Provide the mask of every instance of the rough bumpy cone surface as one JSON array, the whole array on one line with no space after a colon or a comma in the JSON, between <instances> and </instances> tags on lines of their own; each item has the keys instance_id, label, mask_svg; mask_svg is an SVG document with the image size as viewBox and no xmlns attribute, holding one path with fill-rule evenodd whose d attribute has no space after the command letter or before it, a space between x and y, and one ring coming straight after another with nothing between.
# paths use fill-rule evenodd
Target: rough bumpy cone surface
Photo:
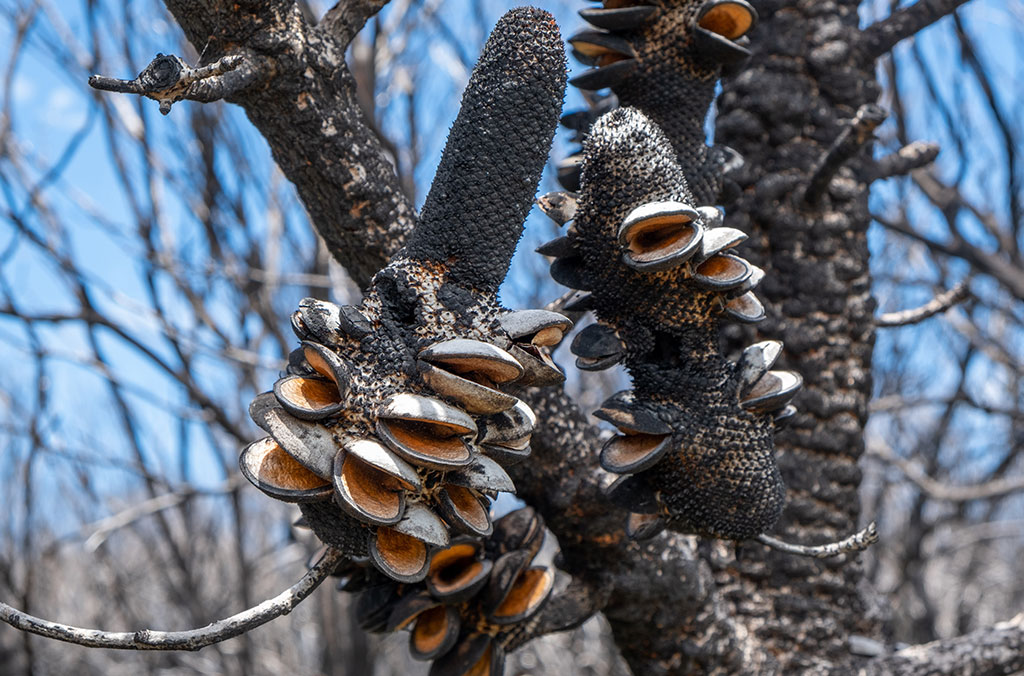
<instances>
[{"instance_id":1,"label":"rough bumpy cone surface","mask_svg":"<svg viewBox=\"0 0 1024 676\"><path fill-rule=\"evenodd\" d=\"M674 151L662 131L640 112L626 107L606 114L595 124L586 142L578 208L568 234L571 253L555 261L583 282L600 323L617 338L621 358L633 377L634 390L613 395L596 414L620 429L601 451L603 468L627 476L613 487L611 499L633 512L628 529L637 537L653 536L664 525L679 531L732 539L750 538L771 529L780 514L785 494L773 453L773 417L783 411L801 382L795 373L769 370L782 346L771 342L751 347L737 365L724 357L717 348L721 318L757 321L760 305L751 290L761 278L760 271L733 252L745 237L741 231L721 226L721 211L696 204ZM588 355L609 351L590 348L597 340L582 341Z\"/></svg>"},{"instance_id":2,"label":"rough bumpy cone surface","mask_svg":"<svg viewBox=\"0 0 1024 676\"><path fill-rule=\"evenodd\" d=\"M506 15L497 25L472 76L421 220L405 248L376 276L359 308L305 298L292 318L292 327L302 344L289 358L288 372L269 393L260 394L249 409L254 420L269 436L245 448L239 462L245 477L271 497L299 503L306 523L323 542L369 562L391 579L411 584L427 576L434 551L450 545L453 534L488 535L492 529L488 500L498 492L515 490L503 466L527 456L535 419L528 406L503 390L509 385L553 384L564 378L546 352L572 325L563 315L539 310L507 311L497 301L497 287L506 271L543 166L560 109L565 73L559 33L548 13L522 8ZM485 159L499 156L504 163L482 165Z\"/></svg>"},{"instance_id":3,"label":"rough bumpy cone surface","mask_svg":"<svg viewBox=\"0 0 1024 676\"><path fill-rule=\"evenodd\" d=\"M410 631L409 648L413 658L433 662L429 673L434 676L501 676L505 655L537 635L541 625L542 611L552 594L556 572L553 566L537 562L537 555L545 538L545 529L542 519L530 508L522 508L495 521L493 535L486 540L465 536L453 540L449 547L436 553L425 581L411 586L387 582L364 591L356 603L363 627L372 631Z\"/></svg>"},{"instance_id":4,"label":"rough bumpy cone surface","mask_svg":"<svg viewBox=\"0 0 1024 676\"><path fill-rule=\"evenodd\" d=\"M757 16L753 7L744 0L608 0L603 7L585 10L580 14L595 27L578 33L569 39L574 55L592 68L571 80L572 84L586 90L612 89L621 105L639 108L668 136L689 179L692 191L700 204L716 203L723 186L723 172L736 158L732 151L723 147L708 148L705 144L704 119L714 96L715 84L723 69L741 63L748 55L746 33L754 26Z\"/></svg>"},{"instance_id":5,"label":"rough bumpy cone surface","mask_svg":"<svg viewBox=\"0 0 1024 676\"><path fill-rule=\"evenodd\" d=\"M452 128L432 186L421 211L421 221L406 246L406 254L414 260L455 261L452 279L463 284L495 290L504 278L543 169L554 132L552 122L560 114L565 83L566 62L557 26L550 15L538 9L521 8L504 15L486 45L466 89L458 116ZM466 237L466 224L473 224L474 237Z\"/></svg>"}]
</instances>

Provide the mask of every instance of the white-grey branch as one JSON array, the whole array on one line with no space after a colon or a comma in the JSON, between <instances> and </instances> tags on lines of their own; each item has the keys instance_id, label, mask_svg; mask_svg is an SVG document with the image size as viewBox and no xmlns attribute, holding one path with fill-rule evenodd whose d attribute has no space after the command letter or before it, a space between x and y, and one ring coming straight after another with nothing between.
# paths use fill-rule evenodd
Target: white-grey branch
<instances>
[{"instance_id":1,"label":"white-grey branch","mask_svg":"<svg viewBox=\"0 0 1024 676\"><path fill-rule=\"evenodd\" d=\"M936 296L931 300L921 306L901 311L885 313L878 315L875 320L876 327L897 327L915 324L949 309L969 296L969 292L967 280L963 280L950 289Z\"/></svg>"},{"instance_id":2,"label":"white-grey branch","mask_svg":"<svg viewBox=\"0 0 1024 676\"><path fill-rule=\"evenodd\" d=\"M126 632L109 632L93 629L86 629L53 622L21 612L0 601L0 620L20 630L57 640L89 647L132 650L159 650L163 651L184 650L192 651L239 636L280 616L288 613L315 590L337 567L344 557L338 550L328 549L312 568L296 583L278 595L242 612L200 628L178 631L163 631L146 629Z\"/></svg>"},{"instance_id":3,"label":"white-grey branch","mask_svg":"<svg viewBox=\"0 0 1024 676\"><path fill-rule=\"evenodd\" d=\"M779 551L795 555L817 558L828 558L848 553L863 551L878 540L877 528L875 522L871 522L867 527L840 541L812 546L791 544L764 534L758 536L756 540L767 546Z\"/></svg>"}]
</instances>

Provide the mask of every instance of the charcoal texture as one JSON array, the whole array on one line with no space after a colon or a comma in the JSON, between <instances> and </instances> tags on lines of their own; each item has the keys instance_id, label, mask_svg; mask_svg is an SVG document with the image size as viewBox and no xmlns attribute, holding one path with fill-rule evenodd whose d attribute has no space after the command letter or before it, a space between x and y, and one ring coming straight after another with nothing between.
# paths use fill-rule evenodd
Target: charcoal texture
<instances>
[{"instance_id":1,"label":"charcoal texture","mask_svg":"<svg viewBox=\"0 0 1024 676\"><path fill-rule=\"evenodd\" d=\"M452 279L460 284L495 291L507 272L508 266L533 199L560 114L566 75L566 63L558 29L550 15L537 9L521 8L508 13L498 23L486 45L464 95L460 112L451 130L437 173L421 213L420 223L407 243L406 254L412 259L442 262L450 267Z\"/></svg>"},{"instance_id":2,"label":"charcoal texture","mask_svg":"<svg viewBox=\"0 0 1024 676\"><path fill-rule=\"evenodd\" d=\"M668 137L681 165L685 167L692 190L699 204L717 203L723 187L723 169L727 156L723 150L706 145L704 123L715 94L715 86L721 71L721 64L700 51L695 44L693 27L705 0L646 0L641 4L658 7L651 18L637 28L611 32L627 41L636 53L637 66L630 75L611 88L622 106L633 106L642 110Z\"/></svg>"},{"instance_id":3,"label":"charcoal texture","mask_svg":"<svg viewBox=\"0 0 1024 676\"><path fill-rule=\"evenodd\" d=\"M773 453L773 423L770 415L746 411L740 404L735 366L718 351L719 317L726 292L706 288L693 278L689 263L656 273L638 271L624 264L616 235L624 218L634 209L648 203L669 200L691 204L695 202L675 154L664 134L639 111L628 107L608 113L595 124L585 144L580 204L571 238L583 261L598 318L616 328L628 349L624 361L632 376L635 393L633 407L656 416L671 427L671 449L658 464L642 473L655 492L671 529L731 539L751 538L770 529L781 514L785 491Z\"/></svg>"}]
</instances>

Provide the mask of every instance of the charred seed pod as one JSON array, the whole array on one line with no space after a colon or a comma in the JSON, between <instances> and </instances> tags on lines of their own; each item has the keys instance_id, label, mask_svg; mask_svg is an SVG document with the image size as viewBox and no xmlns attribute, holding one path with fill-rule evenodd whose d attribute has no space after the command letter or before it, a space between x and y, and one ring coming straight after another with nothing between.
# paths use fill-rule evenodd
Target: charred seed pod
<instances>
[{"instance_id":1,"label":"charred seed pod","mask_svg":"<svg viewBox=\"0 0 1024 676\"><path fill-rule=\"evenodd\" d=\"M606 442L599 461L606 470L630 477L615 484L609 498L632 513L627 530L636 538L651 537L663 527L721 538L745 539L770 530L780 515L785 493L774 457L773 418L791 414L787 406L802 382L797 373L770 370L781 350L781 343L769 341L749 347L735 364L718 351L720 319L758 320L763 311L750 289L760 280L759 271L734 252L746 236L722 224L721 211L695 203L674 150L657 126L636 109L622 108L605 115L594 126L586 143L579 203L569 235L570 259L575 261L600 323L590 336L582 332L573 343L574 351L586 360L611 352L598 338L613 336L621 359L632 375L634 390L613 395L595 414L616 426L620 432Z\"/></svg>"},{"instance_id":2,"label":"charred seed pod","mask_svg":"<svg viewBox=\"0 0 1024 676\"><path fill-rule=\"evenodd\" d=\"M544 606L552 594L556 570L535 560L546 531L540 518L531 508L522 508L495 521L493 536L485 541L473 536L459 536L446 548L435 553L425 580L415 584L389 584L368 588L357 600L357 612L363 625L377 631L409 630L409 651L415 659L433 662L430 673L436 676L500 676L506 653L528 641L538 633Z\"/></svg>"},{"instance_id":3,"label":"charred seed pod","mask_svg":"<svg viewBox=\"0 0 1024 676\"><path fill-rule=\"evenodd\" d=\"M609 0L600 7L583 10L580 15L595 28L579 32L568 40L576 57L591 68L572 79L571 84L586 90L612 89L621 105L639 108L668 135L687 174L693 194L700 204L717 203L723 186L723 174L735 160L735 152L725 148L705 146L704 119L714 95L715 84L723 69L735 68L749 56L747 34L756 23L757 11L745 0ZM585 116L569 119L578 134L586 122ZM577 180L566 186L577 185L580 160L576 158Z\"/></svg>"},{"instance_id":4,"label":"charred seed pod","mask_svg":"<svg viewBox=\"0 0 1024 676\"><path fill-rule=\"evenodd\" d=\"M245 448L239 461L246 478L273 498L300 503L306 523L323 542L367 561L391 579L408 584L425 579L435 550L446 548L458 532L484 536L492 531L488 500L499 491L515 491L500 463L527 455L534 417L524 403L503 390L506 386L560 383L564 376L546 353L572 325L563 316L543 311L510 312L499 305L497 295L536 189L560 110L565 77L561 40L551 16L537 9L519 9L505 15L492 33L470 80L419 222L402 251L374 278L361 305L341 307L311 298L302 301L291 322L303 345L290 357L288 374L253 402L250 415L270 436ZM424 656L447 644L421 645Z\"/></svg>"}]
</instances>

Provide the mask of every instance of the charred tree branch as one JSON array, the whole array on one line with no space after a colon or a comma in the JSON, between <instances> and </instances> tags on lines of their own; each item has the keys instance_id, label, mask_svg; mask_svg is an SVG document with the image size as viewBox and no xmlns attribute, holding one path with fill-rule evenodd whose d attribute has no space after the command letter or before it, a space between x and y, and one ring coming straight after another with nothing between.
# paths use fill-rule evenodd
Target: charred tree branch
<instances>
[{"instance_id":1,"label":"charred tree branch","mask_svg":"<svg viewBox=\"0 0 1024 676\"><path fill-rule=\"evenodd\" d=\"M343 44L348 45L371 17L381 10L391 0L344 0L337 3L329 10L325 14L318 27L322 30L333 35Z\"/></svg>"},{"instance_id":2,"label":"charred tree branch","mask_svg":"<svg viewBox=\"0 0 1024 676\"><path fill-rule=\"evenodd\" d=\"M241 5L190 0L165 0L168 7L196 50L215 60L228 53L243 53L247 62L261 64L260 86L239 88L225 100L240 105L268 143L278 166L295 186L314 226L330 251L361 288L400 249L415 221L415 210L403 192L390 157L358 106L355 80L345 61L346 42L357 25L356 15L368 18L385 3L379 0L339 3L317 27L307 23L296 3L284 0L269 0Z\"/></svg>"},{"instance_id":3,"label":"charred tree branch","mask_svg":"<svg viewBox=\"0 0 1024 676\"><path fill-rule=\"evenodd\" d=\"M880 158L867 172L867 180L871 182L888 178L907 175L912 171L932 163L936 158L940 150L937 144L917 141L904 146L895 152Z\"/></svg>"},{"instance_id":4,"label":"charred tree branch","mask_svg":"<svg viewBox=\"0 0 1024 676\"><path fill-rule=\"evenodd\" d=\"M951 639L910 647L890 655L874 659L858 671L859 676L999 676L1019 673L1024 667L1024 613L1008 621Z\"/></svg>"},{"instance_id":5,"label":"charred tree branch","mask_svg":"<svg viewBox=\"0 0 1024 676\"><path fill-rule=\"evenodd\" d=\"M0 620L17 629L56 640L91 647L130 650L185 650L194 651L239 636L280 616L288 613L313 592L335 569L343 557L339 551L329 549L299 581L277 596L230 617L219 620L201 628L179 631L160 631L147 629L125 632L109 632L60 624L23 613L0 601Z\"/></svg>"},{"instance_id":6,"label":"charred tree branch","mask_svg":"<svg viewBox=\"0 0 1024 676\"><path fill-rule=\"evenodd\" d=\"M861 58L866 62L873 61L888 52L898 43L953 12L959 7L967 2L967 0L920 0L914 4L902 9L864 29L856 46Z\"/></svg>"},{"instance_id":7,"label":"charred tree branch","mask_svg":"<svg viewBox=\"0 0 1024 676\"><path fill-rule=\"evenodd\" d=\"M878 316L875 322L877 327L897 327L915 324L949 309L965 299L970 295L967 280L963 280L952 288L935 296L932 300L918 307L901 311L885 313Z\"/></svg>"},{"instance_id":8,"label":"charred tree branch","mask_svg":"<svg viewBox=\"0 0 1024 676\"><path fill-rule=\"evenodd\" d=\"M824 194L831 180L842 165L850 159L873 138L874 131L884 120L887 114L882 108L874 104L864 104L858 109L856 114L847 124L813 169L804 194L804 199L807 203L816 204Z\"/></svg>"}]
</instances>

